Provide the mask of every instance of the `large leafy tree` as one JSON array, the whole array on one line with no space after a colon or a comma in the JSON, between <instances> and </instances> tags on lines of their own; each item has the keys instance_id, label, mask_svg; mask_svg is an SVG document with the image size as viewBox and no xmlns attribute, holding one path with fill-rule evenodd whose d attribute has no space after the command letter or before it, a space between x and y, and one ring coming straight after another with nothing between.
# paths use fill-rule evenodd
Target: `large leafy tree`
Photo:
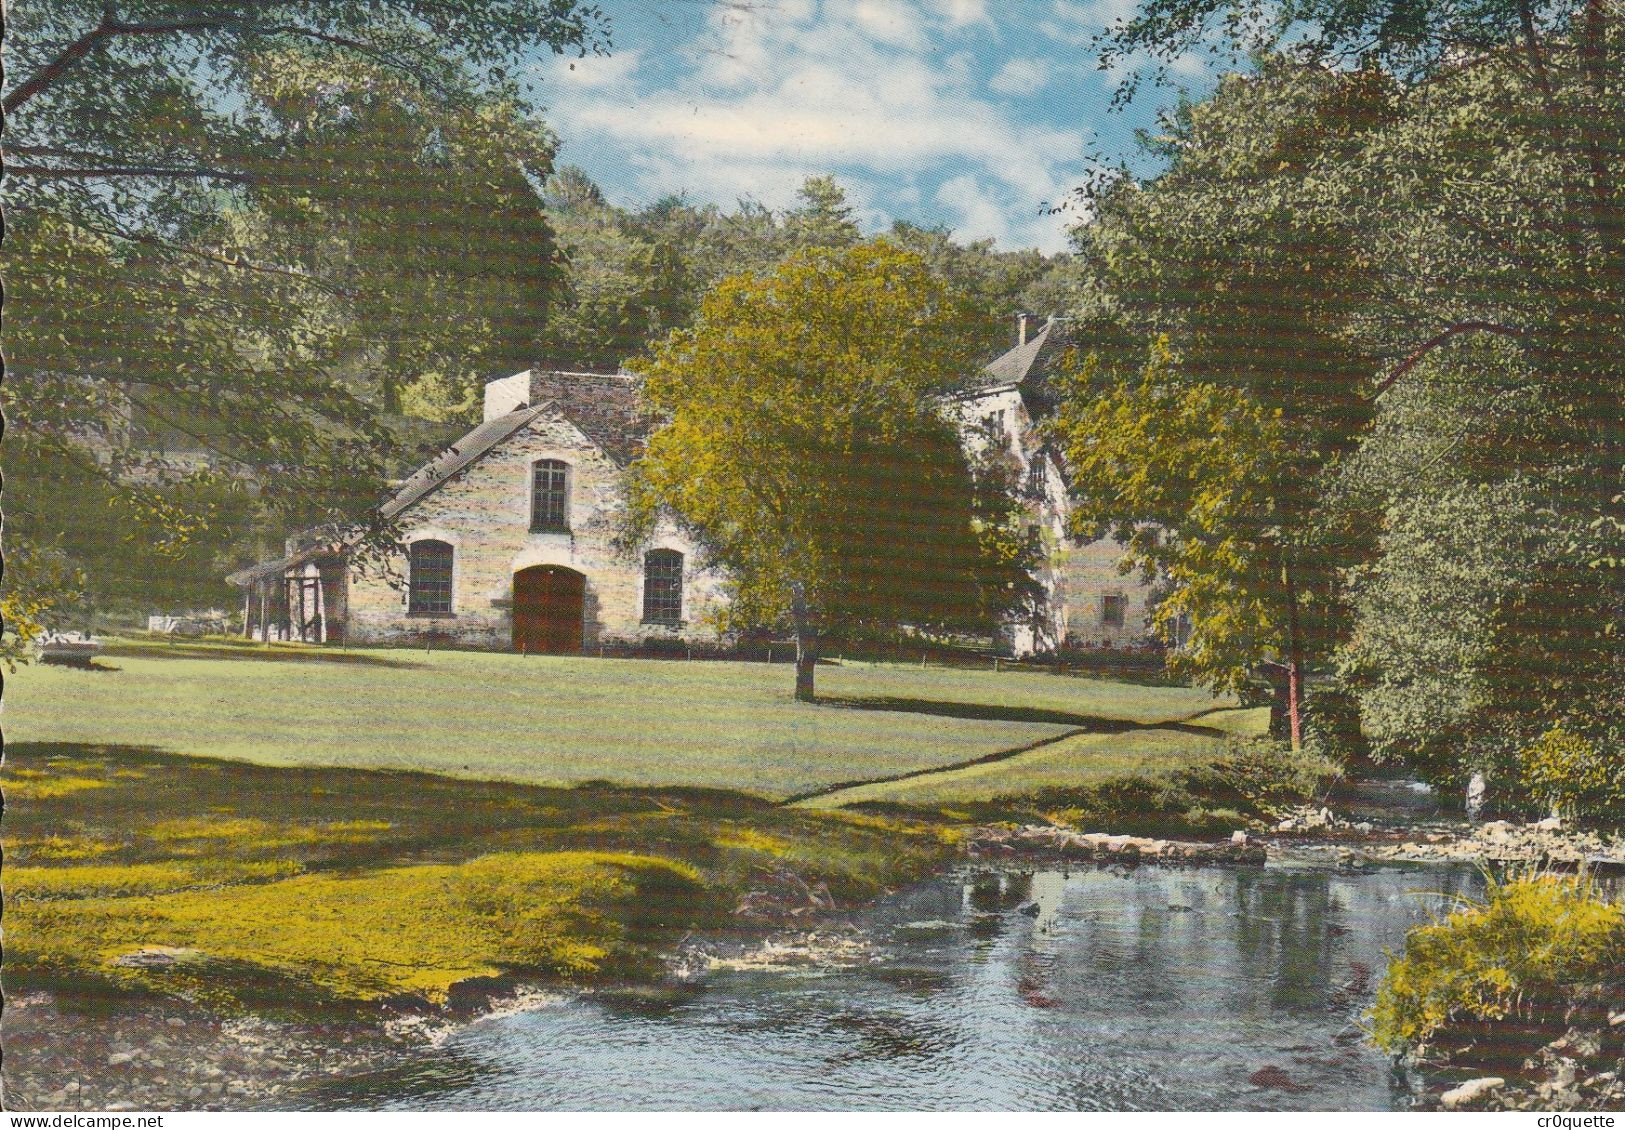
<instances>
[{"instance_id":1,"label":"large leafy tree","mask_svg":"<svg viewBox=\"0 0 1625 1130\"><path fill-rule=\"evenodd\" d=\"M634 470L634 512L644 524L665 508L688 528L734 580L729 627L792 626L798 640L796 697L812 700L819 636L831 633L879 633L904 624L918 629L988 627L1025 591L1023 564L1007 554L996 502L983 495L938 398L963 378L973 350L962 336L965 301L935 278L918 257L881 240L841 250L813 249L793 254L769 274L746 273L723 281L703 299L693 327L673 333L639 366L650 408L664 420Z\"/></svg>"},{"instance_id":2,"label":"large leafy tree","mask_svg":"<svg viewBox=\"0 0 1625 1130\"><path fill-rule=\"evenodd\" d=\"M1615 756L1625 742L1621 633L1625 628L1625 498L1620 446L1625 365L1617 345L1625 331L1625 249L1619 155L1625 152L1625 29L1618 4L1590 4L1522 13L1494 47L1432 73L1406 91L1405 111L1346 172L1346 197L1359 213L1378 272L1363 328L1391 362L1373 386L1381 407L1340 485L1361 508L1383 514L1381 545L1369 565L1348 574L1355 613L1340 670L1360 701L1378 755L1409 758L1447 781L1484 769L1512 794L1518 752L1555 724ZM1433 722L1421 726L1416 708L1427 682L1445 676L1464 693L1435 698ZM1462 614L1442 631L1428 611L1460 604ZM1478 601L1460 599L1463 576L1475 579ZM1466 499L1489 507L1474 517Z\"/></svg>"},{"instance_id":3,"label":"large leafy tree","mask_svg":"<svg viewBox=\"0 0 1625 1130\"><path fill-rule=\"evenodd\" d=\"M923 227L903 221L895 221L887 234L893 242L919 255L934 274L971 297L970 322L964 332L975 340L982 355L990 358L1008 349L1014 341L1013 313L1021 311L1043 316L1064 313L1064 295L1057 278L1066 259L1063 255L1047 256L1035 249L999 249L991 238L960 243L946 227Z\"/></svg>"},{"instance_id":4,"label":"large leafy tree","mask_svg":"<svg viewBox=\"0 0 1625 1130\"><path fill-rule=\"evenodd\" d=\"M1388 161L1361 169L1366 189L1397 188L1419 208L1411 215L1443 239L1390 229L1390 238L1432 259L1450 282L1414 271L1389 345L1398 352L1389 384L1423 356L1463 335L1500 335L1520 340L1543 379L1572 407L1591 469L1595 502L1616 522L1625 448L1625 365L1617 345L1625 331L1625 150L1625 11L1617 0L1306 0L1266 4L1251 0L1146 0L1102 37L1104 62L1148 57L1159 63L1220 41L1242 51L1285 49L1316 64L1380 67L1403 83L1415 114ZM1466 272L1440 262L1442 255L1465 252Z\"/></svg>"},{"instance_id":5,"label":"large leafy tree","mask_svg":"<svg viewBox=\"0 0 1625 1130\"><path fill-rule=\"evenodd\" d=\"M489 360L521 357L550 280L552 250L531 183L546 171L551 139L531 122L510 71L519 52L543 45L563 52L601 49L606 29L595 8L563 0L421 0L209 3L65 0L10 10L6 93L8 464L39 461L102 484L103 492L29 491L27 472L8 481L8 510L25 518L7 529L14 563L54 560L56 534L74 523L52 508L108 493L104 514L122 523L121 554L171 550L206 532L212 511L189 500L214 496L128 466L128 457L155 428L180 436L223 468L253 470L264 508L283 522L313 523L346 515L377 490L390 442L375 413L393 403L405 374L436 368L454 382ZM106 560L82 562L93 575L111 576Z\"/></svg>"},{"instance_id":6,"label":"large leafy tree","mask_svg":"<svg viewBox=\"0 0 1625 1130\"><path fill-rule=\"evenodd\" d=\"M1175 668L1217 688L1237 688L1254 668L1275 674L1294 739L1299 738L1304 668L1326 665L1345 618L1335 574L1360 552L1362 528L1328 519L1318 490L1321 471L1352 448L1369 415L1368 382L1377 362L1353 328L1371 269L1361 230L1329 180L1394 113L1392 87L1378 74L1342 75L1279 60L1254 79L1230 78L1210 100L1187 108L1165 142L1171 166L1151 183L1119 182L1096 196L1096 220L1076 231L1081 302L1075 312L1090 355L1074 367L1059 424L1072 466L1080 533L1111 530L1127 545L1127 562L1161 583L1167 593L1156 615L1165 635L1188 621L1191 644L1172 655Z\"/></svg>"},{"instance_id":7,"label":"large leafy tree","mask_svg":"<svg viewBox=\"0 0 1625 1130\"><path fill-rule=\"evenodd\" d=\"M1235 575L1268 578L1281 551L1317 564L1310 587L1325 592L1319 663L1335 657L1366 710L1378 750L1461 765L1516 746L1557 721L1616 748L1620 737L1621 475L1625 250L1619 155L1625 152L1625 44L1617 2L1476 4L1446 0L1258 5L1217 0L1151 0L1107 37L1107 54L1176 55L1216 32L1243 48L1282 48L1247 77L1225 80L1215 98L1175 114L1161 143L1171 167L1151 183L1095 185L1102 221L1081 238L1089 281L1081 313L1103 330L1102 356L1168 332L1173 348L1169 394L1216 386L1293 426L1321 392L1322 421L1289 440L1300 504L1278 525L1282 494L1220 489L1206 501L1224 523L1253 510L1252 527L1269 535L1231 560ZM1178 201L1204 159L1216 171L1193 231L1241 273L1167 234L1186 218L1157 208ZM1123 447L1094 488L1135 481L1151 461ZM1194 510L1112 515L1121 529L1167 519L1171 539ZM1445 630L1438 610L1459 602L1466 576L1492 597L1471 599ZM1276 388L1245 360L1277 351ZM1310 141L1305 163L1275 151L1295 134ZM1106 363L1108 397L1123 397L1125 366ZM1179 412L1158 412L1148 434L1181 427ZM1342 102L1358 110L1340 131L1325 111ZM1474 505L1501 508L1480 530L1469 526ZM1429 695L1442 671L1461 694ZM1229 138L1203 126L1251 106L1229 120ZM1256 113L1279 101L1276 127Z\"/></svg>"},{"instance_id":8,"label":"large leafy tree","mask_svg":"<svg viewBox=\"0 0 1625 1130\"><path fill-rule=\"evenodd\" d=\"M672 214L693 212L680 198L666 198L639 215L611 205L581 169L567 166L549 180L546 196L564 262L564 283L542 338L540 353L547 364L593 371L612 371L669 331L688 322L698 297L689 259L690 247L678 229Z\"/></svg>"}]
</instances>

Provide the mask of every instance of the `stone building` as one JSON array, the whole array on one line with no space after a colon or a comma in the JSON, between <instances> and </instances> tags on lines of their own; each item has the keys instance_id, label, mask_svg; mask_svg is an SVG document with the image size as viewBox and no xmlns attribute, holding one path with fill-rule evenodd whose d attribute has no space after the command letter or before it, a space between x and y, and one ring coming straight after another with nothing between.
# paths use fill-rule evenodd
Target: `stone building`
<instances>
[{"instance_id":1,"label":"stone building","mask_svg":"<svg viewBox=\"0 0 1625 1130\"><path fill-rule=\"evenodd\" d=\"M646 646L663 641L717 642L704 614L723 599L720 576L701 568L690 542L669 521L659 524L645 545L628 552L617 543L624 502L619 476L646 436L633 377L529 370L487 385L483 421L404 482L382 506L382 516L396 525L404 552L382 563L356 561L330 544L290 545L288 557L236 573L230 579L245 589L245 634L320 642L389 643L419 642L546 653L574 653L606 646Z\"/></svg>"},{"instance_id":2,"label":"stone building","mask_svg":"<svg viewBox=\"0 0 1625 1130\"><path fill-rule=\"evenodd\" d=\"M1118 572L1122 548L1109 539L1087 540L1070 536L1071 505L1064 458L1042 429L1058 404L1050 371L1070 343L1064 320L1041 320L1026 314L1018 316L1016 346L989 364L950 404L969 450L1001 459L1016 482L1027 516L1029 535L1043 550L1039 579L1048 598L1027 622L1008 624L1004 644L1016 655L1090 649L1132 650L1149 645L1150 589L1136 578Z\"/></svg>"},{"instance_id":3,"label":"stone building","mask_svg":"<svg viewBox=\"0 0 1625 1130\"><path fill-rule=\"evenodd\" d=\"M641 414L635 377L532 369L488 383L482 422L398 486L381 511L397 528L405 551L380 564L354 560L330 539L290 540L286 557L237 572L230 579L244 589L244 634L322 643L433 643L528 652L573 653L611 648L720 644L709 615L727 600L724 576L705 567L676 524L662 522L643 545L627 549L618 537L625 506L621 476L647 436L651 422ZM1118 548L1108 543L1072 544L1066 536L1068 505L1063 463L1038 426L1054 408L1046 370L1061 348L1062 325L1023 319L1017 344L946 405L973 452L994 452L1020 482L1033 536L1048 550L1041 577L1048 600L1028 622L1009 625L1003 644L1017 655L1074 647L1131 647L1145 639L1146 592L1115 572Z\"/></svg>"}]
</instances>

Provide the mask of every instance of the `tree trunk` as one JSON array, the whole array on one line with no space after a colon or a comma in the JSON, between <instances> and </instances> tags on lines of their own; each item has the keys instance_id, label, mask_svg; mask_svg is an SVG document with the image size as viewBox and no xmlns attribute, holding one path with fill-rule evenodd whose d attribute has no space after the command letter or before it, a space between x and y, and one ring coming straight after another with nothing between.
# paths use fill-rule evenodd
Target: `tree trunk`
<instances>
[{"instance_id":1,"label":"tree trunk","mask_svg":"<svg viewBox=\"0 0 1625 1130\"><path fill-rule=\"evenodd\" d=\"M1297 594L1290 569L1283 557L1282 576L1288 608L1288 652L1286 668L1288 721L1292 748L1295 753L1302 749L1303 672L1301 638L1299 624Z\"/></svg>"},{"instance_id":2,"label":"tree trunk","mask_svg":"<svg viewBox=\"0 0 1625 1130\"><path fill-rule=\"evenodd\" d=\"M796 658L795 697L797 701L815 702L815 669L818 653L818 637L807 608L804 583L797 581L792 584L793 613L796 637Z\"/></svg>"},{"instance_id":3,"label":"tree trunk","mask_svg":"<svg viewBox=\"0 0 1625 1130\"><path fill-rule=\"evenodd\" d=\"M1615 341L1623 323L1621 305L1625 289L1625 205L1617 181L1619 129L1608 127L1607 101L1610 79L1617 75L1617 61L1610 59L1609 14L1605 0L1586 0L1580 54L1588 105L1582 117L1582 139L1586 157L1592 226L1602 252L1600 276L1591 292L1601 296L1606 308L1591 311L1586 324L1594 328L1588 352L1592 359L1609 357L1608 371L1591 373L1597 389L1591 423L1597 434L1602 466L1600 490L1603 510L1618 512L1612 500L1625 486L1625 427Z\"/></svg>"}]
</instances>

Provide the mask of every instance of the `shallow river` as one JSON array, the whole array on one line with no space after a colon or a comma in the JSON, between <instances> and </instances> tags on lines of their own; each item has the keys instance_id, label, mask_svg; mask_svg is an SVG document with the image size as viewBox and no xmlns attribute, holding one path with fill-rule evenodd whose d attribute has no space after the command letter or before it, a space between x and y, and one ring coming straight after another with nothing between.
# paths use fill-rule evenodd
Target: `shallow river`
<instances>
[{"instance_id":1,"label":"shallow river","mask_svg":"<svg viewBox=\"0 0 1625 1130\"><path fill-rule=\"evenodd\" d=\"M1399 1101L1384 1058L1364 1044L1357 1024L1392 947L1448 895L1480 893L1482 881L1468 868L1396 868L1358 874L1273 866L1249 869L1159 869L954 873L902 891L856 919L876 949L870 961L844 968L713 971L695 991L663 999L597 995L475 1023L402 1068L350 1081L313 1099L318 1106L472 1110L605 1109L1388 1109Z\"/></svg>"}]
</instances>

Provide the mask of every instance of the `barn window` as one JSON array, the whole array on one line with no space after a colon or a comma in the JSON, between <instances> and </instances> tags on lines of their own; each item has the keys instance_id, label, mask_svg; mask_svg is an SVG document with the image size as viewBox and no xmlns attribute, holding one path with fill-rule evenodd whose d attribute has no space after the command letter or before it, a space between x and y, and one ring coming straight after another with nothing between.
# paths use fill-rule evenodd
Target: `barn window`
<instances>
[{"instance_id":1,"label":"barn window","mask_svg":"<svg viewBox=\"0 0 1625 1130\"><path fill-rule=\"evenodd\" d=\"M659 549L649 551L645 556L644 601L644 620L651 623L676 624L682 620L683 554L674 550Z\"/></svg>"},{"instance_id":2,"label":"barn window","mask_svg":"<svg viewBox=\"0 0 1625 1130\"><path fill-rule=\"evenodd\" d=\"M1102 596L1101 615L1101 623L1106 626L1117 627L1123 627L1125 621L1126 599L1122 594L1110 594Z\"/></svg>"},{"instance_id":3,"label":"barn window","mask_svg":"<svg viewBox=\"0 0 1625 1130\"><path fill-rule=\"evenodd\" d=\"M531 525L533 531L555 531L568 529L567 515L568 503L568 465L561 460L538 460L533 466Z\"/></svg>"},{"instance_id":4,"label":"barn window","mask_svg":"<svg viewBox=\"0 0 1625 1130\"><path fill-rule=\"evenodd\" d=\"M410 547L408 612L413 613L436 614L449 614L452 610L453 546L445 542L429 539L414 541Z\"/></svg>"}]
</instances>

